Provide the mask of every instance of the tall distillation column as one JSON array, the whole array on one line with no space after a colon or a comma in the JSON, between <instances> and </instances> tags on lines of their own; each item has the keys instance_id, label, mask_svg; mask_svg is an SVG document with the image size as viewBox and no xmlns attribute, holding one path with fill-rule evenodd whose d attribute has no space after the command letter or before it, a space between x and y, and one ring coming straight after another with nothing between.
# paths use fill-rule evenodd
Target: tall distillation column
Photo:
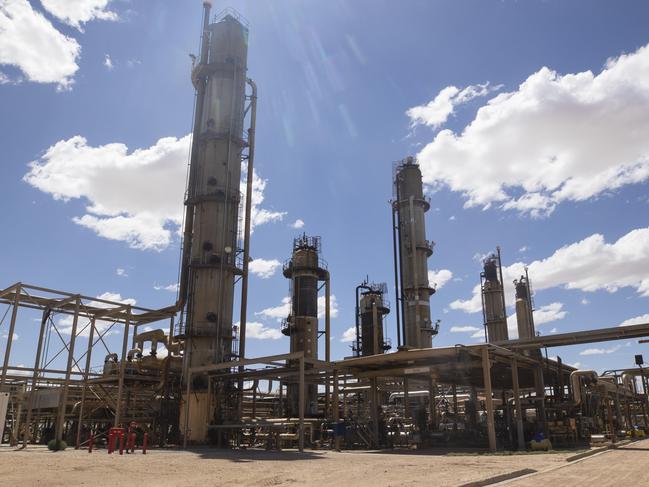
<instances>
[{"instance_id":1,"label":"tall distillation column","mask_svg":"<svg viewBox=\"0 0 649 487\"><path fill-rule=\"evenodd\" d=\"M183 272L181 276L181 301L186 295L185 307L186 367L196 367L229 361L235 358L233 325L232 321L235 277L242 272L237 262L240 253L238 242L242 151L246 145L243 135L245 111L248 29L230 13L210 24L210 1L204 1L203 37L200 59L192 72L192 80L197 92L190 167L186 200L186 213L183 258ZM211 420L207 383L200 376L192 385L192 394L184 400L189 402L189 416L187 420L190 442L201 442L207 439L207 425Z\"/></svg>"},{"instance_id":2,"label":"tall distillation column","mask_svg":"<svg viewBox=\"0 0 649 487\"><path fill-rule=\"evenodd\" d=\"M386 353L391 347L390 341L384 338L384 332L383 328L384 318L390 311L388 302L384 295L388 292L386 283L372 284L365 282L356 288L356 327L357 335L354 347L354 352L361 356L365 356Z\"/></svg>"},{"instance_id":3,"label":"tall distillation column","mask_svg":"<svg viewBox=\"0 0 649 487\"><path fill-rule=\"evenodd\" d=\"M319 281L328 281L328 272L325 264L320 257L321 247L321 237L310 237L303 235L294 239L292 257L284 264L283 275L291 281L290 287L291 293L291 311L288 317L282 322L282 332L290 338L290 353L303 351L305 357L311 359L318 359L318 338L320 334L318 327L318 299ZM307 383L305 389L305 415L314 417L318 412L318 391L317 384ZM287 386L288 413L291 418L299 415L299 391L297 382L290 382ZM308 363L305 368L310 368Z\"/></svg>"},{"instance_id":4,"label":"tall distillation column","mask_svg":"<svg viewBox=\"0 0 649 487\"><path fill-rule=\"evenodd\" d=\"M395 216L398 247L401 312L403 324L403 344L405 348L431 348L432 337L437 331L432 325L430 310L430 297L436 290L429 285L427 259L432 255L434 243L426 239L425 224L425 212L429 210L430 205L423 193L422 175L417 161L412 157L407 157L396 166L394 180L395 199L392 204Z\"/></svg>"},{"instance_id":5,"label":"tall distillation column","mask_svg":"<svg viewBox=\"0 0 649 487\"><path fill-rule=\"evenodd\" d=\"M487 336L487 341L491 343L508 340L508 335L506 309L503 284L500 249L498 246L496 254L490 254L483 262L483 271L481 274L481 287L482 293L483 315Z\"/></svg>"}]
</instances>

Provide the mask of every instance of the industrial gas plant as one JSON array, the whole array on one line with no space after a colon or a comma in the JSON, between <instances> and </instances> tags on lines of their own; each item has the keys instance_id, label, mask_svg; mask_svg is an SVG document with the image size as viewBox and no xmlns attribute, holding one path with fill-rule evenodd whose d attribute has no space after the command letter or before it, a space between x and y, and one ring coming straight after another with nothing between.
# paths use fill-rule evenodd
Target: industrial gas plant
<instances>
[{"instance_id":1,"label":"industrial gas plant","mask_svg":"<svg viewBox=\"0 0 649 487\"><path fill-rule=\"evenodd\" d=\"M410 156L393 164L391 216L386 207L386 233L391 225L394 274L341 292L355 293L355 337L350 358L331 360L331 274L323 257L321 236L296 235L282 270L290 292L290 312L281 323L281 332L289 338L290 348L282 355L251 357L246 353L251 206L258 87L247 76L248 25L235 11L211 15L211 2L204 1L201 49L191 72L196 101L185 208L178 301L163 309L152 309L18 282L0 291L0 317L8 330L0 380L0 440L26 446L60 439L79 448L104 442L111 428L136 423L156 446L212 445L222 448L333 448L337 449L424 448L528 449L535 437L568 447L589 444L594 437L612 441L649 426L646 381L643 367L599 373L578 369L548 357L548 348L649 336L649 323L540 337L535 331L532 274L515 280L515 296L505 295L500 248L485 258L475 277L480 279L485 333L485 343L434 348L432 344L440 325L430 312L436 289L428 281L428 260L434 253L434 243L426 233L425 216L430 207L417 160ZM21 325L40 330L32 363L17 363L11 349ZM507 302L515 303L518 339L508 337ZM396 344L388 340L387 315L396 326ZM324 320L318 318L318 297L325 298ZM107 344L108 335L120 338L117 349ZM239 191L242 177L248 182L245 196Z\"/></svg>"}]
</instances>

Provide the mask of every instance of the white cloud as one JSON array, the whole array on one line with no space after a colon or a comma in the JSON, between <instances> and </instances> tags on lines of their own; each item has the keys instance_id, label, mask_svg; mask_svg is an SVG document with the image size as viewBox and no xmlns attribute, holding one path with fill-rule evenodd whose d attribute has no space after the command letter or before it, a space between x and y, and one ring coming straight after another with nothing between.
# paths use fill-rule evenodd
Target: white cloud
<instances>
[{"instance_id":1,"label":"white cloud","mask_svg":"<svg viewBox=\"0 0 649 487\"><path fill-rule=\"evenodd\" d=\"M288 316L291 311L291 298L287 296L283 298L280 305L273 307L266 308L259 312L254 313L256 316L260 316L267 319L273 319L280 321ZM336 296L332 294L330 297L330 310L331 318L337 318L339 310ZM319 296L317 301L318 307L318 318L322 320L325 316L325 296Z\"/></svg>"},{"instance_id":2,"label":"white cloud","mask_svg":"<svg viewBox=\"0 0 649 487\"><path fill-rule=\"evenodd\" d=\"M629 326L639 324L649 323L649 314L645 314L643 315L637 316L626 320L622 322L619 326Z\"/></svg>"},{"instance_id":3,"label":"white cloud","mask_svg":"<svg viewBox=\"0 0 649 487\"><path fill-rule=\"evenodd\" d=\"M558 329L556 327L552 328L549 332L549 333L554 334L558 332Z\"/></svg>"},{"instance_id":4,"label":"white cloud","mask_svg":"<svg viewBox=\"0 0 649 487\"><path fill-rule=\"evenodd\" d=\"M296 219L294 223L291 224L291 227L295 229L300 229L304 227L305 223L304 221L300 219Z\"/></svg>"},{"instance_id":5,"label":"white cloud","mask_svg":"<svg viewBox=\"0 0 649 487\"><path fill-rule=\"evenodd\" d=\"M246 338L257 339L263 340L268 339L276 340L282 338L282 334L280 330L275 328L271 328L261 323L257 322L246 322ZM240 324L238 321L235 325L238 328Z\"/></svg>"},{"instance_id":6,"label":"white cloud","mask_svg":"<svg viewBox=\"0 0 649 487\"><path fill-rule=\"evenodd\" d=\"M105 54L104 63L103 63L106 68L110 71L114 69L114 65L112 60L109 54Z\"/></svg>"},{"instance_id":7,"label":"white cloud","mask_svg":"<svg viewBox=\"0 0 649 487\"><path fill-rule=\"evenodd\" d=\"M356 340L355 327L350 327L344 332L340 340L340 342L352 342Z\"/></svg>"},{"instance_id":8,"label":"white cloud","mask_svg":"<svg viewBox=\"0 0 649 487\"><path fill-rule=\"evenodd\" d=\"M249 262L249 271L255 275L263 279L267 279L273 276L277 270L281 265L279 261L275 259L268 260L264 259L255 259Z\"/></svg>"},{"instance_id":9,"label":"white cloud","mask_svg":"<svg viewBox=\"0 0 649 487\"><path fill-rule=\"evenodd\" d=\"M538 330L538 326L563 319L567 313L563 308L563 303L554 302L547 305L544 305L540 307L533 312L534 323ZM509 337L510 339L514 339L518 337L518 328L516 315L515 313L508 316L507 321ZM550 331L550 333L554 333L557 331L554 327L554 331Z\"/></svg>"},{"instance_id":10,"label":"white cloud","mask_svg":"<svg viewBox=\"0 0 649 487\"><path fill-rule=\"evenodd\" d=\"M431 286L436 286L437 289L441 289L445 284L453 278L453 274L450 270L446 269L439 270L428 270L428 281Z\"/></svg>"},{"instance_id":11,"label":"white cloud","mask_svg":"<svg viewBox=\"0 0 649 487\"><path fill-rule=\"evenodd\" d=\"M116 275L122 277L128 277L127 271L123 268L117 268L116 271Z\"/></svg>"},{"instance_id":12,"label":"white cloud","mask_svg":"<svg viewBox=\"0 0 649 487\"><path fill-rule=\"evenodd\" d=\"M251 220L251 232L254 231L255 227L262 224L272 222L282 221L286 213L260 208L264 200L264 192L268 181L258 176L257 172L253 170L253 182L252 187L253 193L252 197ZM245 200L247 190L247 186L245 182L247 175L245 167L242 174L242 178L240 190Z\"/></svg>"},{"instance_id":13,"label":"white cloud","mask_svg":"<svg viewBox=\"0 0 649 487\"><path fill-rule=\"evenodd\" d=\"M79 67L77 63L81 48L76 40L61 33L41 14L35 11L27 0L3 0L0 4L0 64L13 65L20 69L29 81L40 83L56 83L59 89L69 89L73 83L73 78Z\"/></svg>"},{"instance_id":14,"label":"white cloud","mask_svg":"<svg viewBox=\"0 0 649 487\"><path fill-rule=\"evenodd\" d=\"M548 215L561 202L586 200L629 184L642 182L649 178L649 123L649 45L609 61L598 75L589 71L573 74L561 75L545 67L533 74L514 91L497 95L480 108L474 120L459 134L443 129L418 155L425 183L432 186L444 185L465 196L467 207L497 204L504 209L513 209L535 216Z\"/></svg>"},{"instance_id":15,"label":"white cloud","mask_svg":"<svg viewBox=\"0 0 649 487\"><path fill-rule=\"evenodd\" d=\"M336 318L338 315L338 305L336 296L332 294L330 297L330 312L331 318ZM318 299L318 318L321 319L325 317L325 296L319 296Z\"/></svg>"},{"instance_id":16,"label":"white cloud","mask_svg":"<svg viewBox=\"0 0 649 487\"><path fill-rule=\"evenodd\" d=\"M579 354L583 356L594 355L607 354L611 354L616 352L623 347L620 345L616 345L609 348L591 348L583 350Z\"/></svg>"},{"instance_id":17,"label":"white cloud","mask_svg":"<svg viewBox=\"0 0 649 487\"><path fill-rule=\"evenodd\" d=\"M41 3L46 10L61 21L76 28L83 33L82 25L95 19L101 20L114 21L119 19L117 14L106 9L111 0L41 0Z\"/></svg>"},{"instance_id":18,"label":"white cloud","mask_svg":"<svg viewBox=\"0 0 649 487\"><path fill-rule=\"evenodd\" d=\"M519 252L522 253L526 252L529 249L528 246L523 246L519 248Z\"/></svg>"},{"instance_id":19,"label":"white cloud","mask_svg":"<svg viewBox=\"0 0 649 487\"><path fill-rule=\"evenodd\" d=\"M155 290L159 291L160 290L164 290L169 292L176 293L177 292L179 288L179 284L178 283L175 283L164 286L162 285L155 285L153 286Z\"/></svg>"},{"instance_id":20,"label":"white cloud","mask_svg":"<svg viewBox=\"0 0 649 487\"><path fill-rule=\"evenodd\" d=\"M466 333L471 332L473 333L481 331L483 329L473 326L452 326L449 331L449 332L454 333Z\"/></svg>"},{"instance_id":21,"label":"white cloud","mask_svg":"<svg viewBox=\"0 0 649 487\"><path fill-rule=\"evenodd\" d=\"M443 125L454 112L456 107L475 98L484 96L500 88L500 86L490 87L488 82L481 85L473 85L461 90L454 86L448 86L440 91L435 98L425 105L411 108L405 112L411 120L411 126L424 125L429 126L436 129Z\"/></svg>"},{"instance_id":22,"label":"white cloud","mask_svg":"<svg viewBox=\"0 0 649 487\"><path fill-rule=\"evenodd\" d=\"M586 298L582 298L580 302L583 305L587 305L591 302Z\"/></svg>"},{"instance_id":23,"label":"white cloud","mask_svg":"<svg viewBox=\"0 0 649 487\"><path fill-rule=\"evenodd\" d=\"M633 230L612 243L607 243L601 234L594 234L580 241L560 248L546 259L533 261L528 267L533 289L538 290L560 287L590 292L605 290L612 293L623 287L635 288L641 296L649 297L649 279L645 270L649 268L649 227ZM525 264L519 262L503 268L503 276L507 301L513 300L513 280L524 274ZM472 313L481 311L480 285L473 288L473 295L470 299L453 301L449 306L453 309Z\"/></svg>"},{"instance_id":24,"label":"white cloud","mask_svg":"<svg viewBox=\"0 0 649 487\"><path fill-rule=\"evenodd\" d=\"M96 298L117 303L135 305L137 300L130 298L122 298L121 294L112 292L106 292L97 296ZM68 315L58 320L57 326L61 334L68 335L72 334L73 316ZM86 326L88 323L88 319L80 318L77 324L77 335L87 337L90 333L90 326ZM97 319L95 322L96 333L102 333L114 324L109 320L103 320ZM111 308L112 305L98 301L89 301L86 306L98 308ZM115 333L111 329L110 334ZM120 328L117 328L115 332Z\"/></svg>"},{"instance_id":25,"label":"white cloud","mask_svg":"<svg viewBox=\"0 0 649 487\"><path fill-rule=\"evenodd\" d=\"M274 319L280 321L285 318L290 314L291 308L291 298L287 296L282 299L282 302L279 306L266 308L259 312L254 313L256 316L260 316L264 318L270 319Z\"/></svg>"},{"instance_id":26,"label":"white cloud","mask_svg":"<svg viewBox=\"0 0 649 487\"><path fill-rule=\"evenodd\" d=\"M129 152L126 145L118 143L95 146L89 145L84 137L78 136L58 142L49 148L40 159L29 164L30 170L23 178L27 183L59 200L81 199L87 201L86 214L72 218L74 222L92 230L100 236L109 239L127 242L131 248L161 250L169 246L182 221L188 151L191 137L189 135L181 138L170 137L162 138L150 147ZM283 214L258 208L263 201L267 181L262 179L255 172L253 182L253 226L283 218Z\"/></svg>"}]
</instances>

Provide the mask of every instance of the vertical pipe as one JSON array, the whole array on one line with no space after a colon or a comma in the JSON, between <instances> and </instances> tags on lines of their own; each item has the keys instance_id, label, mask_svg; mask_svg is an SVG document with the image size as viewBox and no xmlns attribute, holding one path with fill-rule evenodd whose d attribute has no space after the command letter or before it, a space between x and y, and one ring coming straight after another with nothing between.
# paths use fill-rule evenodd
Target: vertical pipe
<instances>
[{"instance_id":1,"label":"vertical pipe","mask_svg":"<svg viewBox=\"0 0 649 487\"><path fill-rule=\"evenodd\" d=\"M408 379L405 375L403 380L404 388L404 416L406 417L410 417L409 391L409 386Z\"/></svg>"},{"instance_id":2,"label":"vertical pipe","mask_svg":"<svg viewBox=\"0 0 649 487\"><path fill-rule=\"evenodd\" d=\"M373 299L372 304L372 315L373 323L372 321L373 329L373 354L379 354L379 343L378 336L379 338L378 323L378 315L376 301L377 300Z\"/></svg>"},{"instance_id":3,"label":"vertical pipe","mask_svg":"<svg viewBox=\"0 0 649 487\"><path fill-rule=\"evenodd\" d=\"M506 303L504 289L504 283L502 271L501 254L501 250L500 246L496 246L498 259L499 274L500 282L502 290L501 291L502 306L505 322L507 318Z\"/></svg>"},{"instance_id":4,"label":"vertical pipe","mask_svg":"<svg viewBox=\"0 0 649 487\"><path fill-rule=\"evenodd\" d=\"M339 392L338 371L334 368L333 375L333 395L332 399L333 407L334 437L334 446L337 451L341 450L340 449L340 443L339 418L340 414L339 409Z\"/></svg>"},{"instance_id":5,"label":"vertical pipe","mask_svg":"<svg viewBox=\"0 0 649 487\"><path fill-rule=\"evenodd\" d=\"M370 379L371 395L370 402L371 400L371 408L372 430L372 442L373 448L379 448L379 421L378 414L379 406L378 404L377 377L375 376Z\"/></svg>"},{"instance_id":6,"label":"vertical pipe","mask_svg":"<svg viewBox=\"0 0 649 487\"><path fill-rule=\"evenodd\" d=\"M77 296L76 301L72 327L71 331L65 377L64 382L59 401L55 431L55 438L57 442L62 440L68 391L71 375L71 371L73 362L76 336L81 299Z\"/></svg>"},{"instance_id":7,"label":"vertical pipe","mask_svg":"<svg viewBox=\"0 0 649 487\"><path fill-rule=\"evenodd\" d=\"M186 449L188 441L189 433L189 413L190 405L192 374L188 367L185 375L187 383L186 386L186 395L184 413L184 420L183 443L183 448Z\"/></svg>"},{"instance_id":8,"label":"vertical pipe","mask_svg":"<svg viewBox=\"0 0 649 487\"><path fill-rule=\"evenodd\" d=\"M482 348L482 363L484 384L485 400L487 419L487 424L489 447L490 451L494 452L497 448L496 443L494 416L494 408L492 394L491 371L491 367L488 348L486 346Z\"/></svg>"},{"instance_id":9,"label":"vertical pipe","mask_svg":"<svg viewBox=\"0 0 649 487\"><path fill-rule=\"evenodd\" d=\"M330 353L331 349L330 328L330 275L328 271L326 272L325 289L325 341L326 339L325 348L325 360L328 365L331 359ZM329 372L326 372L325 399L325 417L328 417L328 413L330 405L330 377Z\"/></svg>"},{"instance_id":10,"label":"vertical pipe","mask_svg":"<svg viewBox=\"0 0 649 487\"><path fill-rule=\"evenodd\" d=\"M29 397L27 416L25 424L25 432L23 438L23 447L25 449L32 436L30 431L33 405L37 381L39 374L39 369L45 330L51 311L48 307L43 312L39 334L38 342L31 384L30 399Z\"/></svg>"},{"instance_id":11,"label":"vertical pipe","mask_svg":"<svg viewBox=\"0 0 649 487\"><path fill-rule=\"evenodd\" d=\"M397 349L401 347L401 327L399 303L400 302L399 285L399 267L397 251L397 230L395 214L396 210L393 202L392 207L392 222L393 252L394 275L395 285L395 293L396 307L395 312L396 316L397 338Z\"/></svg>"},{"instance_id":12,"label":"vertical pipe","mask_svg":"<svg viewBox=\"0 0 649 487\"><path fill-rule=\"evenodd\" d=\"M305 407L305 358L303 353L299 360L299 390L298 394L299 404L298 411L299 409L299 451L302 453L304 450L304 429Z\"/></svg>"},{"instance_id":13,"label":"vertical pipe","mask_svg":"<svg viewBox=\"0 0 649 487\"><path fill-rule=\"evenodd\" d=\"M114 423L114 427L119 427L121 411L121 406L124 384L124 379L126 364L126 358L128 343L129 332L131 312L131 307L127 306L127 314L124 326L124 333L122 347L122 351L119 370L118 386L118 390Z\"/></svg>"},{"instance_id":14,"label":"vertical pipe","mask_svg":"<svg viewBox=\"0 0 649 487\"><path fill-rule=\"evenodd\" d=\"M402 331L402 343L404 346L408 343L407 328L405 321L405 293L403 287L404 282L403 273L402 235L401 232L402 227L401 220L401 208L400 191L398 181L399 177L399 173L396 174L395 181L397 203L396 201L397 221L397 236L399 252L398 251L399 261L399 288L401 305Z\"/></svg>"},{"instance_id":15,"label":"vertical pipe","mask_svg":"<svg viewBox=\"0 0 649 487\"><path fill-rule=\"evenodd\" d=\"M90 321L90 326L91 326L86 354L86 361L82 389L77 428L75 449L79 449L80 445L81 429L85 403L86 391L88 386L89 374L91 363L91 358L95 329L95 317L93 316Z\"/></svg>"},{"instance_id":16,"label":"vertical pipe","mask_svg":"<svg viewBox=\"0 0 649 487\"><path fill-rule=\"evenodd\" d=\"M240 331L239 360L243 360L245 356L246 328L247 320L247 308L250 246L251 220L254 164L256 123L257 97L257 87L255 83L251 78L246 80L251 87L251 115L250 126L248 132L248 141L249 145L248 154L245 213L243 259L240 318Z\"/></svg>"},{"instance_id":17,"label":"vertical pipe","mask_svg":"<svg viewBox=\"0 0 649 487\"><path fill-rule=\"evenodd\" d=\"M525 450L525 445L523 425L523 419L520 394L517 359L514 357L511 362L513 391L515 404L516 423L517 433L518 449L521 451Z\"/></svg>"},{"instance_id":18,"label":"vertical pipe","mask_svg":"<svg viewBox=\"0 0 649 487\"><path fill-rule=\"evenodd\" d=\"M22 289L20 282L15 289L15 293L10 324L7 339L7 343L4 356L2 372L0 379L0 386L5 384L12 345L15 327L21 295Z\"/></svg>"}]
</instances>

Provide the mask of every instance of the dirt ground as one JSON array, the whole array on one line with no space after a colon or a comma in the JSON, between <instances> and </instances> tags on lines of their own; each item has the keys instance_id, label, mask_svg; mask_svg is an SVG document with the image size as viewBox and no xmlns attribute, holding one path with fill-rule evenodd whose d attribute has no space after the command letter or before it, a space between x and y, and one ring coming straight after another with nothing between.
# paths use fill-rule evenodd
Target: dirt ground
<instances>
[{"instance_id":1,"label":"dirt ground","mask_svg":"<svg viewBox=\"0 0 649 487\"><path fill-rule=\"evenodd\" d=\"M91 454L84 450L69 450L54 453L40 447L31 447L23 452L3 445L0 449L0 467L2 485L33 486L130 486L145 482L160 487L182 486L187 487L203 487L229 485L262 486L299 485L400 486L455 486L527 468L539 471L565 464L565 459L573 453L522 455L441 455L428 453L352 452L312 451L301 454L297 452L229 451L208 449L191 451L153 450L144 455L139 452L131 455L108 455L106 450L97 450Z\"/></svg>"},{"instance_id":2,"label":"dirt ground","mask_svg":"<svg viewBox=\"0 0 649 487\"><path fill-rule=\"evenodd\" d=\"M506 483L507 487L535 487L542 486L580 487L586 485L601 487L626 486L649 486L649 470L647 466L649 458L649 440L643 441L635 442L615 450L596 455L568 465Z\"/></svg>"}]
</instances>

